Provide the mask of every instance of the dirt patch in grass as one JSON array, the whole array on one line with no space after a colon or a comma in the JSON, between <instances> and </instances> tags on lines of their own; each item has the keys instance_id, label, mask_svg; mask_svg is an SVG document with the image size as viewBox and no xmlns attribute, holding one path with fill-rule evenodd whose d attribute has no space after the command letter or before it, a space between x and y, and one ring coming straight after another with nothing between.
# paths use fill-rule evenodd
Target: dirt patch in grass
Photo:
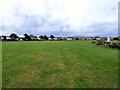
<instances>
[{"instance_id":1,"label":"dirt patch in grass","mask_svg":"<svg viewBox=\"0 0 120 90\"><path fill-rule=\"evenodd\" d=\"M56 74L52 74L47 77L49 78L46 78L46 83L48 88L53 87L51 88L59 87L60 81L59 80L59 76L56 75Z\"/></svg>"},{"instance_id":2,"label":"dirt patch in grass","mask_svg":"<svg viewBox=\"0 0 120 90\"><path fill-rule=\"evenodd\" d=\"M65 65L63 63L58 66L62 69L65 69Z\"/></svg>"}]
</instances>

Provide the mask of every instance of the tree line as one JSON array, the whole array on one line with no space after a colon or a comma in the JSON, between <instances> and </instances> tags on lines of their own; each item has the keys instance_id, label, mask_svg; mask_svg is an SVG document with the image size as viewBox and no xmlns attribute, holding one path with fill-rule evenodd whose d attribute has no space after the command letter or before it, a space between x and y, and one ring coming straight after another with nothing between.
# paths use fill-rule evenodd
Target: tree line
<instances>
[{"instance_id":1,"label":"tree line","mask_svg":"<svg viewBox=\"0 0 120 90\"><path fill-rule=\"evenodd\" d=\"M21 39L25 41L27 41L38 40L38 37L31 34L29 35L25 33L24 36L24 38L19 37L17 34L13 33L9 35L10 39L8 40L12 41L16 41ZM46 35L40 35L39 38L41 40L48 40L50 38ZM7 36L1 36L3 41L6 41L7 40ZM54 35L50 35L51 40L52 40L56 37Z\"/></svg>"}]
</instances>

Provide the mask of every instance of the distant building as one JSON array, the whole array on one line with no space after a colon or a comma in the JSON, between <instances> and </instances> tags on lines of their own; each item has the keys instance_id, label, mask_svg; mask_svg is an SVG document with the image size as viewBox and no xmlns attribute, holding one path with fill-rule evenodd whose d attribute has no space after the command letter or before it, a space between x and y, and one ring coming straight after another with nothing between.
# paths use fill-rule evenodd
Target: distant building
<instances>
[{"instance_id":1,"label":"distant building","mask_svg":"<svg viewBox=\"0 0 120 90\"><path fill-rule=\"evenodd\" d=\"M6 36L0 36L0 39L1 41L6 40Z\"/></svg>"},{"instance_id":2,"label":"distant building","mask_svg":"<svg viewBox=\"0 0 120 90\"><path fill-rule=\"evenodd\" d=\"M25 36L20 36L19 39L21 41L25 40Z\"/></svg>"},{"instance_id":3,"label":"distant building","mask_svg":"<svg viewBox=\"0 0 120 90\"><path fill-rule=\"evenodd\" d=\"M6 40L11 40L11 37L7 36L6 35Z\"/></svg>"},{"instance_id":4,"label":"distant building","mask_svg":"<svg viewBox=\"0 0 120 90\"><path fill-rule=\"evenodd\" d=\"M54 37L54 40L57 40L57 37Z\"/></svg>"},{"instance_id":5,"label":"distant building","mask_svg":"<svg viewBox=\"0 0 120 90\"><path fill-rule=\"evenodd\" d=\"M56 37L58 41L59 40L63 40L65 38L61 37Z\"/></svg>"},{"instance_id":6,"label":"distant building","mask_svg":"<svg viewBox=\"0 0 120 90\"><path fill-rule=\"evenodd\" d=\"M59 38L60 37L55 37L51 39L52 38L48 37L48 40L58 40Z\"/></svg>"},{"instance_id":7,"label":"distant building","mask_svg":"<svg viewBox=\"0 0 120 90\"><path fill-rule=\"evenodd\" d=\"M66 40L73 40L73 37L67 37Z\"/></svg>"},{"instance_id":8,"label":"distant building","mask_svg":"<svg viewBox=\"0 0 120 90\"><path fill-rule=\"evenodd\" d=\"M36 36L30 35L31 40L37 40L39 38Z\"/></svg>"},{"instance_id":9,"label":"distant building","mask_svg":"<svg viewBox=\"0 0 120 90\"><path fill-rule=\"evenodd\" d=\"M101 40L101 38L96 38L96 40Z\"/></svg>"},{"instance_id":10,"label":"distant building","mask_svg":"<svg viewBox=\"0 0 120 90\"><path fill-rule=\"evenodd\" d=\"M40 36L37 36L37 40L42 40L38 37Z\"/></svg>"},{"instance_id":11,"label":"distant building","mask_svg":"<svg viewBox=\"0 0 120 90\"><path fill-rule=\"evenodd\" d=\"M84 40L92 40L94 38L90 37L84 37L83 41Z\"/></svg>"}]
</instances>

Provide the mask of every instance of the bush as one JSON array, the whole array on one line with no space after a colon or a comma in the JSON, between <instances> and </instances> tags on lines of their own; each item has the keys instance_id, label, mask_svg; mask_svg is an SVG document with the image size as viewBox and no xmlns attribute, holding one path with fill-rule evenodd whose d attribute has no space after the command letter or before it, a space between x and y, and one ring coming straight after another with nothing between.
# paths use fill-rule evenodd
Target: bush
<instances>
[{"instance_id":1,"label":"bush","mask_svg":"<svg viewBox=\"0 0 120 90\"><path fill-rule=\"evenodd\" d=\"M96 43L98 45L104 45L105 41L103 40L97 40Z\"/></svg>"},{"instance_id":2,"label":"bush","mask_svg":"<svg viewBox=\"0 0 120 90\"><path fill-rule=\"evenodd\" d=\"M116 48L120 49L120 43L116 42L114 42L108 47Z\"/></svg>"},{"instance_id":3,"label":"bush","mask_svg":"<svg viewBox=\"0 0 120 90\"><path fill-rule=\"evenodd\" d=\"M95 41L92 41L92 43L95 43Z\"/></svg>"}]
</instances>

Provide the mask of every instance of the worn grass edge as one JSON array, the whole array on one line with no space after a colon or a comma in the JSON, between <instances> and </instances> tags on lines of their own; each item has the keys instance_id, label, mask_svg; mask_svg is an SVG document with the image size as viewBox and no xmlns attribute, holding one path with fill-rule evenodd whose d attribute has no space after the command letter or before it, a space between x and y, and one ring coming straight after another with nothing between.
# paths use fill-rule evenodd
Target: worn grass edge
<instances>
[{"instance_id":1,"label":"worn grass edge","mask_svg":"<svg viewBox=\"0 0 120 90\"><path fill-rule=\"evenodd\" d=\"M2 89L2 41L0 41L0 89Z\"/></svg>"}]
</instances>

